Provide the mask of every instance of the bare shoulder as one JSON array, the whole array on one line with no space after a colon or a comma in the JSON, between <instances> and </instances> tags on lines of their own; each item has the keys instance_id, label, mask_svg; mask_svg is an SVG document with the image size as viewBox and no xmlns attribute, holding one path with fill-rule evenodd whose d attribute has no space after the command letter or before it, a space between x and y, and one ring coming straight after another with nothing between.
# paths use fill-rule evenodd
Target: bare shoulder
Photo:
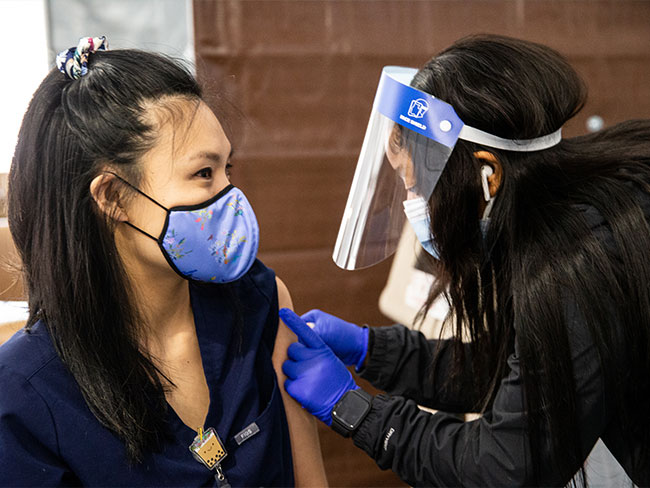
<instances>
[{"instance_id":1,"label":"bare shoulder","mask_svg":"<svg viewBox=\"0 0 650 488\"><path fill-rule=\"evenodd\" d=\"M280 278L276 276L276 281L278 293L279 308L289 308L293 309L292 299L289 290L285 284Z\"/></svg>"},{"instance_id":2,"label":"bare shoulder","mask_svg":"<svg viewBox=\"0 0 650 488\"><path fill-rule=\"evenodd\" d=\"M286 349L291 343L296 342L297 339L294 333L279 319L279 323L274 350L274 358L281 359L286 358ZM286 285L280 278L276 276L276 280L278 293L278 302L279 308L288 308L293 309L293 305L290 293Z\"/></svg>"}]
</instances>

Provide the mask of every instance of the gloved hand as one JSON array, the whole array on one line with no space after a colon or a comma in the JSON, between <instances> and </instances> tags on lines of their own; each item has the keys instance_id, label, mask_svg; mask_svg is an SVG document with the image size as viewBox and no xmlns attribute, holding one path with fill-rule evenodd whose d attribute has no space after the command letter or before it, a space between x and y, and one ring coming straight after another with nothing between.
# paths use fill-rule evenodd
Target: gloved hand
<instances>
[{"instance_id":1,"label":"gloved hand","mask_svg":"<svg viewBox=\"0 0 650 488\"><path fill-rule=\"evenodd\" d=\"M367 327L360 327L356 325L345 321L337 317L318 310L312 310L301 316L305 322L312 322L316 325L312 328L332 350L336 355L342 361L347 365L355 365L357 372L361 368L367 354L368 344L368 337L369 331Z\"/></svg>"},{"instance_id":2,"label":"gloved hand","mask_svg":"<svg viewBox=\"0 0 650 488\"><path fill-rule=\"evenodd\" d=\"M351 374L333 352L313 330L307 325L305 321L289 309L284 308L279 311L280 317L283 321L298 337L301 342L293 343L288 348L288 358L283 364L282 370L288 378L285 382L285 390L308 411L329 426L332 422L331 412L334 406L347 391L359 388L353 379Z\"/></svg>"}]
</instances>

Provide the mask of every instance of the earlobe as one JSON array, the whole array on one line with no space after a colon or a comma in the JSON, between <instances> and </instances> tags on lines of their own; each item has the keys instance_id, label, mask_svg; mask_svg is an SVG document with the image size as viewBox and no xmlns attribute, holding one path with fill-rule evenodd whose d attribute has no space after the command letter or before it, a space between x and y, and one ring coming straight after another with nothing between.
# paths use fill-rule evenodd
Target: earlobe
<instances>
[{"instance_id":1,"label":"earlobe","mask_svg":"<svg viewBox=\"0 0 650 488\"><path fill-rule=\"evenodd\" d=\"M102 172L91 181L89 189L90 193L98 208L106 217L118 221L127 221L127 217L120 203L120 195L116 187L116 180L115 176L107 172Z\"/></svg>"}]
</instances>

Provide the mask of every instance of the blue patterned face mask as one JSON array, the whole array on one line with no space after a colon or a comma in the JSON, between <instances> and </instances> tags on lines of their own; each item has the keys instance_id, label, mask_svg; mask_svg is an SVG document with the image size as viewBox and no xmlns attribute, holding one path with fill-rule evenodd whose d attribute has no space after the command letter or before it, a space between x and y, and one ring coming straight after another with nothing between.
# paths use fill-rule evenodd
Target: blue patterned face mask
<instances>
[{"instance_id":1,"label":"blue patterned face mask","mask_svg":"<svg viewBox=\"0 0 650 488\"><path fill-rule=\"evenodd\" d=\"M157 242L164 256L172 268L184 278L205 282L222 283L232 282L240 278L249 270L256 258L259 240L259 230L257 220L250 204L242 191L230 184L211 199L199 204L173 207L168 209L140 190L116 175L122 181L166 211L167 215L161 234L157 239L129 222L125 223Z\"/></svg>"}]
</instances>

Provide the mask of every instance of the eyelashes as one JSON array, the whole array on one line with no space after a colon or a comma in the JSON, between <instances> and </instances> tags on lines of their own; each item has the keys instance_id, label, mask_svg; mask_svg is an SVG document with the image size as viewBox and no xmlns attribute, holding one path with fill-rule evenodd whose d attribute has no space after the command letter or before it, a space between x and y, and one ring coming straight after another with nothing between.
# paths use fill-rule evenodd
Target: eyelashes
<instances>
[{"instance_id":1,"label":"eyelashes","mask_svg":"<svg viewBox=\"0 0 650 488\"><path fill-rule=\"evenodd\" d=\"M210 167L206 167L201 169L195 173L195 176L202 178L208 179L212 177L212 168Z\"/></svg>"},{"instance_id":2,"label":"eyelashes","mask_svg":"<svg viewBox=\"0 0 650 488\"><path fill-rule=\"evenodd\" d=\"M213 176L213 167L205 167L196 172L193 176L204 179L211 179ZM233 166L230 162L225 165L225 172L228 179L231 175L231 170Z\"/></svg>"}]
</instances>

